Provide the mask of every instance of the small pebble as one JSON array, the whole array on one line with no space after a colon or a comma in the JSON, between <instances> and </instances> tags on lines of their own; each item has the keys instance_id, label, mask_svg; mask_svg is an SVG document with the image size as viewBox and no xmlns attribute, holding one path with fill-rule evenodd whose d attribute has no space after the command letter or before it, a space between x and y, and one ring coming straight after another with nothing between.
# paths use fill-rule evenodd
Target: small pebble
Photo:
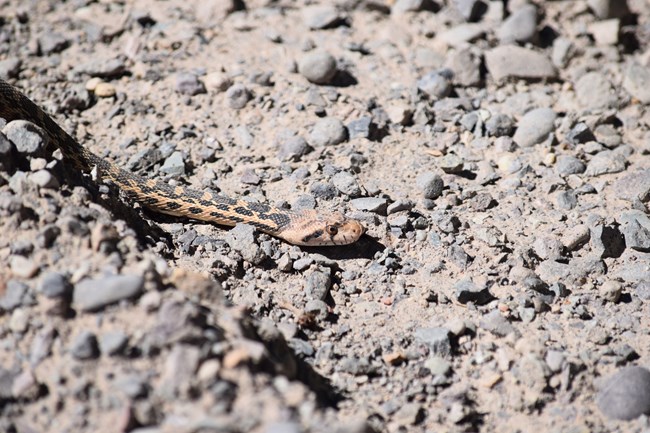
<instances>
[{"instance_id":1,"label":"small pebble","mask_svg":"<svg viewBox=\"0 0 650 433\"><path fill-rule=\"evenodd\" d=\"M206 93L206 89L204 85L194 73L180 72L175 77L175 88L177 92L187 95L192 96L204 93Z\"/></svg>"},{"instance_id":2,"label":"small pebble","mask_svg":"<svg viewBox=\"0 0 650 433\"><path fill-rule=\"evenodd\" d=\"M98 343L95 335L89 331L83 331L75 337L70 348L70 352L74 358L81 360L87 360L97 358L99 355Z\"/></svg>"},{"instance_id":3,"label":"small pebble","mask_svg":"<svg viewBox=\"0 0 650 433\"><path fill-rule=\"evenodd\" d=\"M419 190L424 198L433 200L439 197L442 193L444 186L444 182L440 176L431 172L425 172L416 177L416 185Z\"/></svg>"},{"instance_id":4,"label":"small pebble","mask_svg":"<svg viewBox=\"0 0 650 433\"><path fill-rule=\"evenodd\" d=\"M27 155L34 155L42 153L47 146L49 141L45 132L39 127L30 122L22 120L16 120L8 123L2 130L3 134L14 144L18 152Z\"/></svg>"},{"instance_id":5,"label":"small pebble","mask_svg":"<svg viewBox=\"0 0 650 433\"><path fill-rule=\"evenodd\" d=\"M555 112L549 108L538 108L528 112L520 119L515 133L513 139L520 147L531 147L546 140L553 132L555 128L554 124L556 117Z\"/></svg>"},{"instance_id":6,"label":"small pebble","mask_svg":"<svg viewBox=\"0 0 650 433\"><path fill-rule=\"evenodd\" d=\"M75 285L73 296L73 303L75 307L81 311L93 311L98 310L108 305L124 300L130 299L140 295L144 286L144 278L134 275L116 275L95 279L85 279Z\"/></svg>"},{"instance_id":7,"label":"small pebble","mask_svg":"<svg viewBox=\"0 0 650 433\"><path fill-rule=\"evenodd\" d=\"M318 120L314 125L310 133L308 142L315 147L331 146L339 144L343 142L347 139L347 131L343 123L338 119L331 117L326 117Z\"/></svg>"},{"instance_id":8,"label":"small pebble","mask_svg":"<svg viewBox=\"0 0 650 433\"><path fill-rule=\"evenodd\" d=\"M311 53L306 54L301 60L298 67L299 73L309 81L315 84L329 84L336 74L337 68L336 59L329 53L322 51L316 51Z\"/></svg>"},{"instance_id":9,"label":"small pebble","mask_svg":"<svg viewBox=\"0 0 650 433\"><path fill-rule=\"evenodd\" d=\"M230 108L239 110L245 107L248 102L252 99L252 95L248 89L242 84L237 83L230 86L226 92L226 97L228 105Z\"/></svg>"}]
</instances>

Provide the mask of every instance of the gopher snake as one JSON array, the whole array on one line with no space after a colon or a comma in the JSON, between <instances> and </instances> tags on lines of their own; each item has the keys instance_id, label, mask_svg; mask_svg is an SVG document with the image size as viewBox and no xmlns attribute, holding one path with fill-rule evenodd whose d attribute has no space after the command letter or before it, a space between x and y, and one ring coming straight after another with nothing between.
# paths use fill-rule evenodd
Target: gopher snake
<instances>
[{"instance_id":1,"label":"gopher snake","mask_svg":"<svg viewBox=\"0 0 650 433\"><path fill-rule=\"evenodd\" d=\"M64 159L72 163L76 169L88 174L95 168L102 179L111 181L124 191L128 197L155 211L176 216L182 216L232 227L238 223L250 224L262 231L292 244L309 246L342 245L353 243L363 234L364 228L358 221L347 218L338 212L323 213L312 210L290 211L264 204L258 204L232 198L207 191L204 192L180 186L173 187L160 180L147 179L124 170L112 163L94 154L81 145L54 122L45 112L19 91L4 81L0 79L0 118L4 118L7 122L20 119L34 123L45 131L48 137L62 152Z\"/></svg>"}]
</instances>

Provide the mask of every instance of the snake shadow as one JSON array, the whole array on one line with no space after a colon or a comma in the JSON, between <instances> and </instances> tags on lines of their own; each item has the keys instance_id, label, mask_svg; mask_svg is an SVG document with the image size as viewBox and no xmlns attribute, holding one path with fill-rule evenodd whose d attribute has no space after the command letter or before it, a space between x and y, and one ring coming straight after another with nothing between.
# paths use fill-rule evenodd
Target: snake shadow
<instances>
[{"instance_id":1,"label":"snake shadow","mask_svg":"<svg viewBox=\"0 0 650 433\"><path fill-rule=\"evenodd\" d=\"M386 246L374 238L365 233L357 242L348 245L334 246L317 246L309 247L305 246L301 247L305 252L317 253L334 260L359 259L357 258L373 259L377 252L383 252L386 248Z\"/></svg>"}]
</instances>

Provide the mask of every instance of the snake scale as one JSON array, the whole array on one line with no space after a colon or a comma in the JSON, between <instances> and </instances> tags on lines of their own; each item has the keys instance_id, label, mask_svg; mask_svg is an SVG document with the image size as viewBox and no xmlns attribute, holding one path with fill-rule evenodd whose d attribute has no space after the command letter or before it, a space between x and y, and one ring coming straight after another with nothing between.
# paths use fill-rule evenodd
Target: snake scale
<instances>
[{"instance_id":1,"label":"snake scale","mask_svg":"<svg viewBox=\"0 0 650 433\"><path fill-rule=\"evenodd\" d=\"M72 163L74 168L88 174L95 168L101 180L109 180L120 188L129 198L154 211L175 216L181 216L228 226L233 226L239 223L247 223L262 231L292 244L307 246L344 245L357 241L364 231L362 224L337 212L330 213L313 210L287 210L264 204L250 202L207 191L201 191L181 186L172 186L160 180L148 179L127 171L96 155L80 144L68 134L49 116L26 96L7 82L0 80L0 117L7 121L24 120L31 122L43 129L49 138L61 151L65 161Z\"/></svg>"}]
</instances>

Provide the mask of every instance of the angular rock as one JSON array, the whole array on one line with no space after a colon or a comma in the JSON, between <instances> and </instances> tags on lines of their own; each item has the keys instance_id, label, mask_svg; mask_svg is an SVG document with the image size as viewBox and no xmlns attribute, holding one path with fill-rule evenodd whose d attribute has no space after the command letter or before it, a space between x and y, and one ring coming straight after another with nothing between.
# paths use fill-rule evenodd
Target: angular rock
<instances>
[{"instance_id":1,"label":"angular rock","mask_svg":"<svg viewBox=\"0 0 650 433\"><path fill-rule=\"evenodd\" d=\"M553 65L545 55L528 49L515 46L508 45L496 47L485 54L486 66L493 79L498 82L509 78L532 79L548 79L556 77L556 71Z\"/></svg>"}]
</instances>

